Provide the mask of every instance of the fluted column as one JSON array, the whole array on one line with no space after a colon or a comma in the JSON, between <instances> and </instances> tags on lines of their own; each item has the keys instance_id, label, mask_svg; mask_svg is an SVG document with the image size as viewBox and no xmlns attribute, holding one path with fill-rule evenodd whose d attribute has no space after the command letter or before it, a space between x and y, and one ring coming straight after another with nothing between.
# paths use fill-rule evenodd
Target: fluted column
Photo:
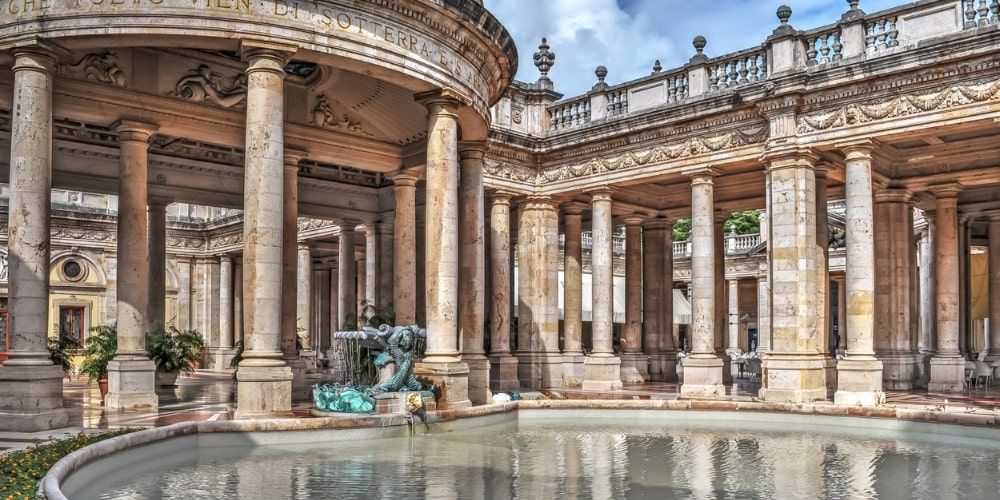
<instances>
[{"instance_id":1,"label":"fluted column","mask_svg":"<svg viewBox=\"0 0 1000 500\"><path fill-rule=\"evenodd\" d=\"M584 390L605 391L622 389L621 360L616 355L612 344L613 326L613 232L611 191L606 189L592 191L592 248L591 252L592 272L592 351L585 361L585 374L582 386Z\"/></svg>"},{"instance_id":2,"label":"fluted column","mask_svg":"<svg viewBox=\"0 0 1000 500\"><path fill-rule=\"evenodd\" d=\"M847 345L847 305L846 280L842 278L837 281L838 289L838 323L838 338L837 353L840 355L846 355Z\"/></svg>"},{"instance_id":3,"label":"fluted column","mask_svg":"<svg viewBox=\"0 0 1000 500\"><path fill-rule=\"evenodd\" d=\"M910 310L912 289L916 284L911 281L913 264L911 257L913 222L911 202L912 194L904 189L884 189L876 193L874 221L875 235L875 330L878 334L875 339L877 356L883 364L883 382L885 387L896 390L913 389L916 375L916 346L912 344L912 331Z\"/></svg>"},{"instance_id":4,"label":"fluted column","mask_svg":"<svg viewBox=\"0 0 1000 500\"><path fill-rule=\"evenodd\" d=\"M989 296L989 349L987 359L992 362L1000 358L1000 213L989 213L988 220Z\"/></svg>"},{"instance_id":5,"label":"fluted column","mask_svg":"<svg viewBox=\"0 0 1000 500\"><path fill-rule=\"evenodd\" d=\"M312 317L313 277L312 254L311 248L307 242L299 242L297 248L297 268L296 315L297 329L302 340L304 350L313 350L318 346L314 346L315 333L312 327Z\"/></svg>"},{"instance_id":6,"label":"fluted column","mask_svg":"<svg viewBox=\"0 0 1000 500\"><path fill-rule=\"evenodd\" d=\"M625 251L625 323L622 333L624 344L622 358L622 382L638 384L646 381L649 377L649 369L646 355L642 353L643 342L642 319L642 294L644 277L642 270L644 256L642 250L642 223L645 218L638 216L628 216L624 220L626 232Z\"/></svg>"},{"instance_id":7,"label":"fluted column","mask_svg":"<svg viewBox=\"0 0 1000 500\"><path fill-rule=\"evenodd\" d=\"M827 396L832 397L837 388L837 377L836 360L831 353L831 345L832 323L830 307L829 245L828 188L828 176L831 165L820 161L815 168L816 236L817 251L816 260L817 322L821 343L821 355L824 361Z\"/></svg>"},{"instance_id":8,"label":"fluted column","mask_svg":"<svg viewBox=\"0 0 1000 500\"><path fill-rule=\"evenodd\" d=\"M445 91L417 97L428 107L428 129L426 175L425 255L424 260L426 287L427 345L425 358L416 366L415 373L442 388L438 406L445 409L469 406L468 385L469 367L460 360L458 348L459 218L458 207L459 196L458 101Z\"/></svg>"},{"instance_id":9,"label":"fluted column","mask_svg":"<svg viewBox=\"0 0 1000 500\"><path fill-rule=\"evenodd\" d=\"M180 329L184 330L193 328L192 317L192 305L191 301L192 291L192 259L188 256L177 256L176 263L178 278L177 313L176 326Z\"/></svg>"},{"instance_id":10,"label":"fluted column","mask_svg":"<svg viewBox=\"0 0 1000 500\"><path fill-rule=\"evenodd\" d=\"M9 172L10 190L8 228L9 240L8 273L10 315L18 320L10 322L8 359L0 366L0 384L6 396L0 398L0 431L32 432L64 427L69 419L63 404L62 368L52 364L47 351L50 256L50 207L52 148L52 88L56 66L56 54L42 47L14 49L14 73Z\"/></svg>"},{"instance_id":11,"label":"fluted column","mask_svg":"<svg viewBox=\"0 0 1000 500\"><path fill-rule=\"evenodd\" d=\"M739 279L728 280L728 291L727 295L728 309L727 320L728 332L728 343L727 352L732 352L738 354L742 352L740 345L740 326L739 301Z\"/></svg>"},{"instance_id":12,"label":"fluted column","mask_svg":"<svg viewBox=\"0 0 1000 500\"><path fill-rule=\"evenodd\" d=\"M643 254L642 307L643 351L650 359L650 379L654 381L671 381L676 379L676 352L673 335L673 241L672 237L673 221L665 218L647 220L642 227L642 238Z\"/></svg>"},{"instance_id":13,"label":"fluted column","mask_svg":"<svg viewBox=\"0 0 1000 500\"><path fill-rule=\"evenodd\" d=\"M770 295L771 293L768 278L768 267L765 263L757 276L758 304L757 328L758 332L756 351L759 354L765 354L770 351L771 347L770 320L771 315L770 304Z\"/></svg>"},{"instance_id":14,"label":"fluted column","mask_svg":"<svg viewBox=\"0 0 1000 500\"><path fill-rule=\"evenodd\" d=\"M418 179L413 173L401 172L393 176L395 201L394 244L393 255L395 262L393 269L393 305L397 323L404 325L416 324L417 265L416 248L416 184Z\"/></svg>"},{"instance_id":15,"label":"fluted column","mask_svg":"<svg viewBox=\"0 0 1000 500\"><path fill-rule=\"evenodd\" d=\"M959 266L958 195L964 187L960 184L955 183L931 187L931 192L936 196L935 275L935 298L937 319L936 330L937 336L936 351L930 363L930 379L928 390L934 392L958 392L964 389L964 372L965 360L959 351L959 317L961 276Z\"/></svg>"},{"instance_id":16,"label":"fluted column","mask_svg":"<svg viewBox=\"0 0 1000 500\"><path fill-rule=\"evenodd\" d=\"M166 313L166 208L170 201L159 199L150 199L148 203L148 301L149 299L146 331L152 331L165 329Z\"/></svg>"},{"instance_id":17,"label":"fluted column","mask_svg":"<svg viewBox=\"0 0 1000 500\"><path fill-rule=\"evenodd\" d=\"M691 235L692 246L691 269L692 304L691 355L684 360L684 378L681 390L682 395L701 396L720 396L725 394L723 383L723 361L717 356L715 343L716 331L716 253L722 248L717 244L714 223L715 213L714 178L718 173L712 169L695 173L691 177L692 196Z\"/></svg>"},{"instance_id":18,"label":"fluted column","mask_svg":"<svg viewBox=\"0 0 1000 500\"><path fill-rule=\"evenodd\" d=\"M233 265L233 259L231 255L225 254L220 257L219 288L219 324L220 340L218 348L215 353L214 369L228 369L234 353L234 336Z\"/></svg>"},{"instance_id":19,"label":"fluted column","mask_svg":"<svg viewBox=\"0 0 1000 500\"><path fill-rule=\"evenodd\" d=\"M121 121L114 127L118 135L120 151L119 163L117 271L116 275L117 291L116 321L118 349L114 360L108 364L109 390L106 405L112 409L156 408L158 400L155 391L154 373L156 369L144 350L149 300L149 253L147 202L148 147L149 138L159 127L146 123Z\"/></svg>"},{"instance_id":20,"label":"fluted column","mask_svg":"<svg viewBox=\"0 0 1000 500\"><path fill-rule=\"evenodd\" d=\"M376 239L378 259L376 266L377 277L375 291L375 304L382 309L391 309L395 312L393 305L394 295L393 289L394 283L394 231L392 222L377 222L376 227Z\"/></svg>"},{"instance_id":21,"label":"fluted column","mask_svg":"<svg viewBox=\"0 0 1000 500\"><path fill-rule=\"evenodd\" d=\"M307 153L285 148L284 155L283 199L282 265L281 316L281 348L285 362L290 368L293 374L292 389L293 400L303 400L310 396L305 380L305 362L300 358L299 347L300 342L298 311L298 298L300 279L298 256L298 180L299 164Z\"/></svg>"},{"instance_id":22,"label":"fluted column","mask_svg":"<svg viewBox=\"0 0 1000 500\"><path fill-rule=\"evenodd\" d=\"M564 381L566 386L580 386L584 377L584 356L582 346L583 331L582 314L582 271L583 267L582 240L582 217L583 207L575 203L570 203L563 207L564 219L564 291L563 295L564 311L563 333Z\"/></svg>"},{"instance_id":23,"label":"fluted column","mask_svg":"<svg viewBox=\"0 0 1000 500\"><path fill-rule=\"evenodd\" d=\"M469 367L468 381L469 399L476 405L488 404L489 400L489 362L485 355L484 345L485 339L485 240L483 169L486 144L479 142L464 142L459 145L460 163L459 204L459 331L461 342L461 358Z\"/></svg>"},{"instance_id":24,"label":"fluted column","mask_svg":"<svg viewBox=\"0 0 1000 500\"><path fill-rule=\"evenodd\" d=\"M875 259L874 253L872 163L873 149L869 143L843 148L846 155L846 273L847 345L846 358L838 363L838 389L834 397L836 403L842 405L878 405L882 388L882 364L874 356Z\"/></svg>"},{"instance_id":25,"label":"fluted column","mask_svg":"<svg viewBox=\"0 0 1000 500\"><path fill-rule=\"evenodd\" d=\"M512 274L510 213L511 195L503 192L495 192L491 197L490 238L491 307L490 312L491 346L489 359L491 372L490 377L491 389L498 392L516 390L520 388L517 372L518 359L512 355L510 348L511 340L511 302L512 298L511 275Z\"/></svg>"},{"instance_id":26,"label":"fluted column","mask_svg":"<svg viewBox=\"0 0 1000 500\"><path fill-rule=\"evenodd\" d=\"M379 241L376 222L366 222L364 226L365 245L364 274L365 279L363 284L364 296L364 301L377 307L382 307L378 294L379 268L379 262L382 257L382 253L379 247Z\"/></svg>"},{"instance_id":27,"label":"fluted column","mask_svg":"<svg viewBox=\"0 0 1000 500\"><path fill-rule=\"evenodd\" d=\"M827 399L826 366L823 356L822 323L817 321L819 303L817 267L822 254L817 244L815 156L807 149L772 155L767 159L770 191L768 212L770 229L769 252L771 303L771 348L763 366L765 374L761 396L765 400L797 403Z\"/></svg>"},{"instance_id":28,"label":"fluted column","mask_svg":"<svg viewBox=\"0 0 1000 500\"><path fill-rule=\"evenodd\" d=\"M234 259L233 282L233 293L232 297L233 307L233 330L234 348L237 342L242 343L244 340L244 326L243 303L243 268L242 263L238 257Z\"/></svg>"},{"instance_id":29,"label":"fluted column","mask_svg":"<svg viewBox=\"0 0 1000 500\"><path fill-rule=\"evenodd\" d=\"M355 253L356 235L353 222L340 225L340 232L338 240L338 278L337 299L338 325L340 330L354 329L364 325L357 325L354 321L348 322L349 317L356 317L356 312L358 308L358 302L356 293L357 287L357 265Z\"/></svg>"},{"instance_id":30,"label":"fluted column","mask_svg":"<svg viewBox=\"0 0 1000 500\"><path fill-rule=\"evenodd\" d=\"M247 94L244 190L244 221L243 280L245 328L243 357L237 373L238 387L238 406L234 416L239 419L291 416L292 372L282 358L282 312L284 197L285 156L284 147L284 69L292 53L253 46L244 41L243 57L247 64Z\"/></svg>"}]
</instances>

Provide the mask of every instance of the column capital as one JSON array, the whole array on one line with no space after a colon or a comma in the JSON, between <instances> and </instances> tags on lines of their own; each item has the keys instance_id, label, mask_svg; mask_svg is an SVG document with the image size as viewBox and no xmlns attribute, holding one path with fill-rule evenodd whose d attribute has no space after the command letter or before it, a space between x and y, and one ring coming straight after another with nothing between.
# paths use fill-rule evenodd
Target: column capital
<instances>
[{"instance_id":1,"label":"column capital","mask_svg":"<svg viewBox=\"0 0 1000 500\"><path fill-rule=\"evenodd\" d=\"M903 188L887 188L883 189L880 189L875 192L874 199L875 203L910 203L913 197L913 193L907 189Z\"/></svg>"},{"instance_id":2,"label":"column capital","mask_svg":"<svg viewBox=\"0 0 1000 500\"><path fill-rule=\"evenodd\" d=\"M173 199L168 197L156 196L149 196L147 199L147 204L148 210L153 211L151 210L164 211L167 206L173 203Z\"/></svg>"},{"instance_id":3,"label":"column capital","mask_svg":"<svg viewBox=\"0 0 1000 500\"><path fill-rule=\"evenodd\" d=\"M285 146L283 153L283 158L285 170L292 169L298 170L300 163L308 157L308 152L302 149L286 147Z\"/></svg>"},{"instance_id":4,"label":"column capital","mask_svg":"<svg viewBox=\"0 0 1000 500\"><path fill-rule=\"evenodd\" d=\"M820 161L820 157L818 153L810 148L797 146L789 148L783 148L771 151L766 151L761 158L762 162L767 163L767 171L790 167L797 167L808 166L815 168Z\"/></svg>"},{"instance_id":5,"label":"column capital","mask_svg":"<svg viewBox=\"0 0 1000 500\"><path fill-rule=\"evenodd\" d=\"M121 119L109 126L117 134L119 142L137 142L148 143L150 137L159 130L159 125L151 123L127 119Z\"/></svg>"},{"instance_id":6,"label":"column capital","mask_svg":"<svg viewBox=\"0 0 1000 500\"><path fill-rule=\"evenodd\" d=\"M877 144L874 140L867 139L865 140L835 145L837 148L844 152L847 161L862 159L872 160Z\"/></svg>"},{"instance_id":7,"label":"column capital","mask_svg":"<svg viewBox=\"0 0 1000 500\"><path fill-rule=\"evenodd\" d=\"M590 195L593 201L612 201L612 197L613 191L609 186L603 186L597 188L586 191L586 194Z\"/></svg>"},{"instance_id":8,"label":"column capital","mask_svg":"<svg viewBox=\"0 0 1000 500\"><path fill-rule=\"evenodd\" d=\"M414 95L415 100L427 107L430 116L449 116L457 119L457 108L463 104L460 95L452 89L448 88L420 93Z\"/></svg>"},{"instance_id":9,"label":"column capital","mask_svg":"<svg viewBox=\"0 0 1000 500\"><path fill-rule=\"evenodd\" d=\"M666 217L657 217L659 218L646 219L643 225L643 230L672 230L675 224L675 221Z\"/></svg>"},{"instance_id":10,"label":"column capital","mask_svg":"<svg viewBox=\"0 0 1000 500\"><path fill-rule=\"evenodd\" d=\"M560 207L565 215L572 215L577 216L582 215L583 212L589 208L587 205L576 201L571 201L563 203Z\"/></svg>"},{"instance_id":11,"label":"column capital","mask_svg":"<svg viewBox=\"0 0 1000 500\"><path fill-rule=\"evenodd\" d=\"M500 204L509 206L514 195L513 193L507 191L499 190L495 190L490 192L488 196L491 201L491 205L496 205Z\"/></svg>"},{"instance_id":12,"label":"column capital","mask_svg":"<svg viewBox=\"0 0 1000 500\"><path fill-rule=\"evenodd\" d=\"M298 251L309 251L311 252L313 248L311 244L308 240L302 240L297 242L297 247Z\"/></svg>"},{"instance_id":13,"label":"column capital","mask_svg":"<svg viewBox=\"0 0 1000 500\"><path fill-rule=\"evenodd\" d=\"M964 190L965 186L958 182L950 182L948 183L944 183L931 186L928 186L927 191L931 192L936 198L941 199L956 198L960 192Z\"/></svg>"},{"instance_id":14,"label":"column capital","mask_svg":"<svg viewBox=\"0 0 1000 500\"><path fill-rule=\"evenodd\" d=\"M485 141L459 141L458 145L458 149L461 160L483 160L488 147Z\"/></svg>"},{"instance_id":15,"label":"column capital","mask_svg":"<svg viewBox=\"0 0 1000 500\"><path fill-rule=\"evenodd\" d=\"M228 253L223 253L218 255L218 256L220 263L227 262L231 263L235 260L232 254Z\"/></svg>"},{"instance_id":16,"label":"column capital","mask_svg":"<svg viewBox=\"0 0 1000 500\"><path fill-rule=\"evenodd\" d=\"M988 210L983 212L983 214L987 219L991 223L1000 223L1000 210Z\"/></svg>"},{"instance_id":17,"label":"column capital","mask_svg":"<svg viewBox=\"0 0 1000 500\"><path fill-rule=\"evenodd\" d=\"M713 219L716 224L720 223L724 223L732 214L731 212L724 210L715 210L713 215Z\"/></svg>"},{"instance_id":18,"label":"column capital","mask_svg":"<svg viewBox=\"0 0 1000 500\"><path fill-rule=\"evenodd\" d=\"M402 169L386 175L393 183L397 187L403 186L408 187L414 187L416 184L422 177L420 170L411 168L412 169Z\"/></svg>"},{"instance_id":19,"label":"column capital","mask_svg":"<svg viewBox=\"0 0 1000 500\"><path fill-rule=\"evenodd\" d=\"M15 60L12 69L15 73L23 70L30 71L36 71L53 75L57 72L59 60L66 57L71 56L70 52L63 48L50 42L42 40L35 40L30 44L13 48L11 52Z\"/></svg>"},{"instance_id":20,"label":"column capital","mask_svg":"<svg viewBox=\"0 0 1000 500\"><path fill-rule=\"evenodd\" d=\"M722 172L720 169L713 167L702 167L682 173L686 176L692 179L692 184L697 184L712 183L714 177L722 176Z\"/></svg>"},{"instance_id":21,"label":"column capital","mask_svg":"<svg viewBox=\"0 0 1000 500\"><path fill-rule=\"evenodd\" d=\"M625 226L630 227L640 227L647 218L639 215L634 214L625 216L622 220Z\"/></svg>"},{"instance_id":22,"label":"column capital","mask_svg":"<svg viewBox=\"0 0 1000 500\"><path fill-rule=\"evenodd\" d=\"M247 74L259 71L266 71L280 74L283 78L285 74L285 68L291 58L298 50L297 46L261 40L253 40L245 39L240 42L241 59L248 64Z\"/></svg>"}]
</instances>

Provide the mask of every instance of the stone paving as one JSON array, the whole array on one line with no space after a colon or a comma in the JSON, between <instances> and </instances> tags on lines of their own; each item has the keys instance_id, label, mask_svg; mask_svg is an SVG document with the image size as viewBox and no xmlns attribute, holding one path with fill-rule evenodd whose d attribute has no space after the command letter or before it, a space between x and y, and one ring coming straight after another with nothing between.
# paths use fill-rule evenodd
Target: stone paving
<instances>
[{"instance_id":1,"label":"stone paving","mask_svg":"<svg viewBox=\"0 0 1000 500\"><path fill-rule=\"evenodd\" d=\"M178 378L177 387L157 389L160 404L158 412L110 411L101 406L98 388L81 380L66 381L64 390L66 407L70 415L70 428L32 433L0 432L0 452L15 450L50 440L68 437L78 433L126 427L160 427L181 422L231 420L236 407L236 386L230 372L200 370L195 373ZM949 394L920 391L886 391L886 406L919 410L936 409L954 413L1000 414L1000 385ZM622 391L608 392L585 391L578 389L549 389L520 391L526 396L542 394L551 399L598 400L682 400L678 383L650 383L641 385L625 385ZM719 400L747 402L755 400L758 388L754 382L738 378L736 388L727 385L727 395ZM293 412L299 418L311 418L311 403L301 402L294 405Z\"/></svg>"}]
</instances>

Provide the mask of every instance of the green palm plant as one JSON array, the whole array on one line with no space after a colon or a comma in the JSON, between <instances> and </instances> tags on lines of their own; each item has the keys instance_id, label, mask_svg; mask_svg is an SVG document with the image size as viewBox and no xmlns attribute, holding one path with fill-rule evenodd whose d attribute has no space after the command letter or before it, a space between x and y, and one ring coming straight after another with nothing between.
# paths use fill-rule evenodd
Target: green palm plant
<instances>
[{"instance_id":1,"label":"green palm plant","mask_svg":"<svg viewBox=\"0 0 1000 500\"><path fill-rule=\"evenodd\" d=\"M92 381L107 379L107 370L108 364L115 356L117 352L117 330L115 325L98 325L90 329L91 334L87 337L83 351L84 360L80 367L80 375L86 375Z\"/></svg>"},{"instance_id":2,"label":"green palm plant","mask_svg":"<svg viewBox=\"0 0 1000 500\"><path fill-rule=\"evenodd\" d=\"M191 362L199 359L204 348L204 342L200 334L195 330L179 330L173 326L166 330L157 330L147 334L146 343L147 354L154 363L157 372L167 374L194 371Z\"/></svg>"},{"instance_id":3,"label":"green palm plant","mask_svg":"<svg viewBox=\"0 0 1000 500\"><path fill-rule=\"evenodd\" d=\"M65 375L70 375L74 367L70 351L80 349L80 344L76 339L69 335L65 329L61 329L58 338L48 338L47 347L50 359L54 365L61 366Z\"/></svg>"}]
</instances>

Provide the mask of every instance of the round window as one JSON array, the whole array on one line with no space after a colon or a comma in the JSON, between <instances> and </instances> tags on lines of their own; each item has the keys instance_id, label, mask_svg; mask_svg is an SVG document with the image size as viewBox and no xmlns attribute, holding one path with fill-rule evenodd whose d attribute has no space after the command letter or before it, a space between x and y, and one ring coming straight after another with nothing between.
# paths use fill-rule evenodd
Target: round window
<instances>
[{"instance_id":1,"label":"round window","mask_svg":"<svg viewBox=\"0 0 1000 500\"><path fill-rule=\"evenodd\" d=\"M75 260L68 260L63 264L62 269L63 273L66 278L72 281L76 281L82 279L83 277L84 270L81 264Z\"/></svg>"}]
</instances>

